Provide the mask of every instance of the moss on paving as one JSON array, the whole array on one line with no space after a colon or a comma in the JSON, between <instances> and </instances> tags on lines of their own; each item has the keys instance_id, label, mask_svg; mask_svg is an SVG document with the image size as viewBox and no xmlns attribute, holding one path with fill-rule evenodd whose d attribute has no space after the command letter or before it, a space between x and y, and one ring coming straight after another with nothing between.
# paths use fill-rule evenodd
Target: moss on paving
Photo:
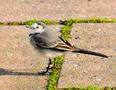
<instances>
[{"instance_id":1,"label":"moss on paving","mask_svg":"<svg viewBox=\"0 0 116 90\"><path fill-rule=\"evenodd\" d=\"M80 18L69 18L65 20L61 21L63 20L57 21L59 20L56 20L42 19L43 20L37 19L25 21L23 21L17 22L19 21L9 22L0 22L0 25L30 25L35 22L40 21L41 21L48 25L55 24L60 24L68 26L70 26L74 23L116 23L116 19L105 18L101 18L94 17L90 18L84 18L86 19Z\"/></svg>"},{"instance_id":2,"label":"moss on paving","mask_svg":"<svg viewBox=\"0 0 116 90\"><path fill-rule=\"evenodd\" d=\"M61 31L61 36L64 40L68 40L70 38L70 34L72 27L73 26L68 26L64 25L61 29L60 33Z\"/></svg>"},{"instance_id":3,"label":"moss on paving","mask_svg":"<svg viewBox=\"0 0 116 90\"><path fill-rule=\"evenodd\" d=\"M31 25L36 22L40 22L39 21L44 23L48 25L51 25L58 24L58 21L56 20L50 20L44 19L46 20L31 20L23 22L23 25Z\"/></svg>"},{"instance_id":4,"label":"moss on paving","mask_svg":"<svg viewBox=\"0 0 116 90\"><path fill-rule=\"evenodd\" d=\"M30 20L18 22L19 21L7 22L1 22L0 25L2 24L3 25L28 25L29 26L36 22L39 22L40 21L48 25L52 25L60 23L56 20L46 20L48 19L39 20L33 19L35 20Z\"/></svg>"},{"instance_id":5,"label":"moss on paving","mask_svg":"<svg viewBox=\"0 0 116 90\"><path fill-rule=\"evenodd\" d=\"M0 22L0 25L4 25L4 23L2 22Z\"/></svg>"},{"instance_id":6,"label":"moss on paving","mask_svg":"<svg viewBox=\"0 0 116 90\"><path fill-rule=\"evenodd\" d=\"M57 89L57 85L59 77L60 77L60 73L64 59L64 55L57 57L53 59L52 63L53 67L49 77L48 85L47 86L47 90L56 90Z\"/></svg>"},{"instance_id":7,"label":"moss on paving","mask_svg":"<svg viewBox=\"0 0 116 90\"><path fill-rule=\"evenodd\" d=\"M51 72L48 83L47 90L56 90L57 89L57 85L60 75L60 73L64 59L64 55L54 58L52 63L53 67L51 71ZM61 36L64 40L68 40L70 38L71 26L65 25L61 28Z\"/></svg>"},{"instance_id":8,"label":"moss on paving","mask_svg":"<svg viewBox=\"0 0 116 90\"><path fill-rule=\"evenodd\" d=\"M116 23L116 19L113 19L103 18L91 17L93 18L88 18L84 19L80 18L77 18L73 19L75 18L70 18L60 22L64 25L66 25L70 26L74 23Z\"/></svg>"},{"instance_id":9,"label":"moss on paving","mask_svg":"<svg viewBox=\"0 0 116 90\"><path fill-rule=\"evenodd\" d=\"M87 86L89 87L81 87L77 88L73 87L65 88L56 89L59 90L116 90L116 87L112 87L111 89L111 87L107 87L103 88L99 87Z\"/></svg>"}]
</instances>

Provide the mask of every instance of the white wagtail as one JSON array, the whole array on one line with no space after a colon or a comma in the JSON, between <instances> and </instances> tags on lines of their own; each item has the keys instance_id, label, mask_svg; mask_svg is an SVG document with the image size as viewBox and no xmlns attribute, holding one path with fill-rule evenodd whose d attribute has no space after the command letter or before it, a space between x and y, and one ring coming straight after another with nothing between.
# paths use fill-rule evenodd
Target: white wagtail
<instances>
[{"instance_id":1,"label":"white wagtail","mask_svg":"<svg viewBox=\"0 0 116 90\"><path fill-rule=\"evenodd\" d=\"M50 49L49 50L62 52L62 51L64 52L69 51L74 52L87 54L99 56L107 58L109 57L105 55L100 53L87 50L78 48L73 45L70 44L70 43L59 36L59 37L49 28L42 22L37 22L33 24L29 27L32 29L32 30L29 35L31 41L35 48L36 47L38 49L42 49L46 50ZM47 68L46 73L48 70ZM55 52L51 53L54 54L54 53ZM48 67L49 69L49 64Z\"/></svg>"}]
</instances>

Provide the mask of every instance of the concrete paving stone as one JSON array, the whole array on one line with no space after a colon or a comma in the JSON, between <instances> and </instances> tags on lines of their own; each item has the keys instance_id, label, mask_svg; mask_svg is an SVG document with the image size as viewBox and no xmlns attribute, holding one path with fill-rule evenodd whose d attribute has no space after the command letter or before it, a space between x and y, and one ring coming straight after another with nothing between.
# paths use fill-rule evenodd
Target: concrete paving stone
<instances>
[{"instance_id":1,"label":"concrete paving stone","mask_svg":"<svg viewBox=\"0 0 116 90\"><path fill-rule=\"evenodd\" d=\"M105 24L95 24L89 23L91 24L74 24L72 30L71 34L72 38L71 37L70 42L79 48L83 48L89 50L100 52L109 56L109 58L103 58L96 56L89 55L83 54L68 53L66 54L64 63L62 69L60 78L58 83L58 87L61 88L65 88L73 86L75 87L93 85L102 87L107 86L115 87L116 85L116 50L115 52L116 46L116 24L109 23Z\"/></svg>"},{"instance_id":2,"label":"concrete paving stone","mask_svg":"<svg viewBox=\"0 0 116 90\"><path fill-rule=\"evenodd\" d=\"M77 18L75 17L87 18L96 16L97 17L103 17L112 18L116 18L116 1L114 0L67 0L69 1L65 0L0 0L0 21L19 21L33 19L64 19L72 17Z\"/></svg>"},{"instance_id":3,"label":"concrete paving stone","mask_svg":"<svg viewBox=\"0 0 116 90\"><path fill-rule=\"evenodd\" d=\"M48 57L43 54L39 53L30 43L28 33L31 31L28 29L24 27L26 26L1 26L0 29L0 90L45 90L47 84L48 76L39 76L38 77L37 72L40 71L46 67L48 63ZM62 26L51 26L49 27L55 31L59 31L59 28Z\"/></svg>"},{"instance_id":4,"label":"concrete paving stone","mask_svg":"<svg viewBox=\"0 0 116 90\"><path fill-rule=\"evenodd\" d=\"M4 75L0 76L0 90L47 90L45 89L47 84L46 81L47 81L45 76L40 76L42 77L38 76L9 76L7 75L3 76Z\"/></svg>"}]
</instances>

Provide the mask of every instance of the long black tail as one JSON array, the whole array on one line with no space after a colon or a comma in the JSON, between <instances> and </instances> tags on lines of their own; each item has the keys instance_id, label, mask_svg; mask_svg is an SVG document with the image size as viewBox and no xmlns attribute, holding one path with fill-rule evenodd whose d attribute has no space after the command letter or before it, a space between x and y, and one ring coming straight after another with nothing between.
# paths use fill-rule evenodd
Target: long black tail
<instances>
[{"instance_id":1,"label":"long black tail","mask_svg":"<svg viewBox=\"0 0 116 90\"><path fill-rule=\"evenodd\" d=\"M108 58L108 56L101 53L96 52L88 50L78 48L72 51L73 52L74 52L86 54L92 55L99 56L103 57Z\"/></svg>"},{"instance_id":2,"label":"long black tail","mask_svg":"<svg viewBox=\"0 0 116 90\"><path fill-rule=\"evenodd\" d=\"M59 37L64 43L70 47L72 47L74 49L70 51L80 53L86 54L99 56L103 57L108 58L108 56L100 53L88 50L77 48L69 43L66 39L66 41L61 37ZM69 51L67 50L63 49L65 50L60 50L63 51ZM56 49L56 48L55 47L55 49ZM57 48L57 50L58 50L58 49Z\"/></svg>"}]
</instances>

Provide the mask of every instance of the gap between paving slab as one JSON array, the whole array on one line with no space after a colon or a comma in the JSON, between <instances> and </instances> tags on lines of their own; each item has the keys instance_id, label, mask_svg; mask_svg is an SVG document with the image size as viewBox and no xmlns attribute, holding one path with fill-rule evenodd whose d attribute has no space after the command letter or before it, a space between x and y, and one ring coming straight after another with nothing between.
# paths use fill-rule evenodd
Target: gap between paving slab
<instances>
[{"instance_id":1,"label":"gap between paving slab","mask_svg":"<svg viewBox=\"0 0 116 90\"><path fill-rule=\"evenodd\" d=\"M112 57L107 58L103 58L95 56L88 55L82 54L67 53L65 57L65 61L63 65L60 78L58 84L58 88L65 88L73 86L74 87L84 86L93 85L103 87L109 86L110 87L115 87L116 85L116 42L115 44L116 38L116 24L109 23L105 24L94 24L91 23L87 24L74 24L73 27L71 34L72 37L70 41L73 44L78 47L94 51L100 52Z\"/></svg>"}]
</instances>

